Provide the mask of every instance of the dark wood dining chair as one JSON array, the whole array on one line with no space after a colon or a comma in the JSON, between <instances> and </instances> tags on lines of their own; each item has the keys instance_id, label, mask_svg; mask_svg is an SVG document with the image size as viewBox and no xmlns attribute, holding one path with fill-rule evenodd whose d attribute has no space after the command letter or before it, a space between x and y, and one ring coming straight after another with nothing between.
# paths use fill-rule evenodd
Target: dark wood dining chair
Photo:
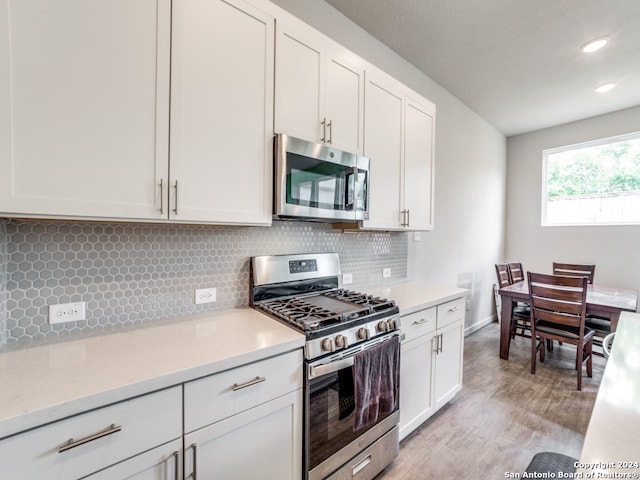
<instances>
[{"instance_id":1,"label":"dark wood dining chair","mask_svg":"<svg viewBox=\"0 0 640 480\"><path fill-rule=\"evenodd\" d=\"M530 337L530 318L529 320L530 309L528 304L524 302L518 302L516 307L521 314L514 317L515 321L514 322L512 336L516 335L528 338ZM521 262L509 262L507 266L511 283L512 284L521 282L525 280L525 274Z\"/></svg>"},{"instance_id":2,"label":"dark wood dining chair","mask_svg":"<svg viewBox=\"0 0 640 480\"><path fill-rule=\"evenodd\" d=\"M523 270L522 263L518 262L512 262L507 264L511 281L511 283L517 283L525 280L525 275Z\"/></svg>"},{"instance_id":3,"label":"dark wood dining chair","mask_svg":"<svg viewBox=\"0 0 640 480\"><path fill-rule=\"evenodd\" d=\"M529 338L530 336L529 332L530 312L529 306L525 304L514 304L512 308L512 319L510 329L512 339L517 335ZM507 263L495 265L499 289L512 284L511 277L509 273L509 268Z\"/></svg>"},{"instance_id":4,"label":"dark wood dining chair","mask_svg":"<svg viewBox=\"0 0 640 480\"><path fill-rule=\"evenodd\" d=\"M593 284L595 272L595 265L589 264L573 264L565 263L553 262L553 274L558 275L576 277L586 277L589 284Z\"/></svg>"},{"instance_id":5,"label":"dark wood dining chair","mask_svg":"<svg viewBox=\"0 0 640 480\"><path fill-rule=\"evenodd\" d=\"M588 281L586 276L565 276L551 275L528 272L531 312L531 373L535 375L537 351L540 351L540 360L543 364L545 355L544 340L554 340L576 346L577 390L582 390L582 370L585 362L588 377L592 377L592 350L594 331L585 327L587 286Z\"/></svg>"},{"instance_id":6,"label":"dark wood dining chair","mask_svg":"<svg viewBox=\"0 0 640 480\"><path fill-rule=\"evenodd\" d=\"M600 317L595 315L587 314L585 322L586 327L595 331L593 344L601 349L593 352L599 356L605 356L602 347L602 343L604 339L611 331L611 322L609 318ZM555 275L576 276L586 276L589 284L593 284L595 272L595 265L589 264L570 264L553 262L553 271Z\"/></svg>"}]
</instances>

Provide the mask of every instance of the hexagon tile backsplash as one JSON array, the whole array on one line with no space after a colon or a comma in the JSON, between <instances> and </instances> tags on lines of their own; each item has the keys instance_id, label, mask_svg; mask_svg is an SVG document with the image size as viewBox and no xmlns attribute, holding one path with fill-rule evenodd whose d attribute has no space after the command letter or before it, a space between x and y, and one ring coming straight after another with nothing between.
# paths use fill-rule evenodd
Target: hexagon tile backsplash
<instances>
[{"instance_id":1,"label":"hexagon tile backsplash","mask_svg":"<svg viewBox=\"0 0 640 480\"><path fill-rule=\"evenodd\" d=\"M228 227L192 225L88 223L53 221L21 221L0 219L0 347L17 348L74 334L89 335L120 327L130 327L187 314L248 305L249 294L249 258L254 255L317 252L339 252L343 272L353 273L353 289L382 283L382 268L391 268L392 276L383 280L386 284L407 278L407 233L345 233L321 223L274 221L273 227ZM48 324L48 305L71 302L86 302L86 320L53 325ZM194 289L217 288L217 303L199 305L194 304Z\"/></svg>"}]
</instances>

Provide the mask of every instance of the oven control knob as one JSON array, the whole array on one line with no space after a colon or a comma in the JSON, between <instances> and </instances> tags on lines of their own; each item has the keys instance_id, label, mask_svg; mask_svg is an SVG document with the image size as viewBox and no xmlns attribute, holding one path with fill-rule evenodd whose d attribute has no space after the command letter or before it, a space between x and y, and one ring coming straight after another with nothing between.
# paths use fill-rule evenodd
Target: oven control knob
<instances>
[{"instance_id":1,"label":"oven control knob","mask_svg":"<svg viewBox=\"0 0 640 480\"><path fill-rule=\"evenodd\" d=\"M336 348L341 348L343 349L348 347L348 342L347 338L343 335L337 335L335 338L335 342Z\"/></svg>"},{"instance_id":2,"label":"oven control knob","mask_svg":"<svg viewBox=\"0 0 640 480\"><path fill-rule=\"evenodd\" d=\"M388 325L386 321L380 321L377 325L377 330L382 333L387 332L388 330Z\"/></svg>"},{"instance_id":3,"label":"oven control knob","mask_svg":"<svg viewBox=\"0 0 640 480\"><path fill-rule=\"evenodd\" d=\"M387 321L388 327L388 331L393 331L398 329L397 323L396 320L392 318Z\"/></svg>"},{"instance_id":4,"label":"oven control knob","mask_svg":"<svg viewBox=\"0 0 640 480\"><path fill-rule=\"evenodd\" d=\"M330 352L334 352L334 347L333 342L331 338L326 338L322 340L321 345L322 350Z\"/></svg>"},{"instance_id":5,"label":"oven control knob","mask_svg":"<svg viewBox=\"0 0 640 480\"><path fill-rule=\"evenodd\" d=\"M357 335L359 339L364 340L368 340L370 337L370 333L368 329L364 327L363 327L359 329Z\"/></svg>"}]
</instances>

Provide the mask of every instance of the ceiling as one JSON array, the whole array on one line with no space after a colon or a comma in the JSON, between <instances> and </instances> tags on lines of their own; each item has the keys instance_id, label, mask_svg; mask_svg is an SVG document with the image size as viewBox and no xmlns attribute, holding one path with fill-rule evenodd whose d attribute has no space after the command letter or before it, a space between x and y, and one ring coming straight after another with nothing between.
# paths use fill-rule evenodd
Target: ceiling
<instances>
[{"instance_id":1,"label":"ceiling","mask_svg":"<svg viewBox=\"0 0 640 480\"><path fill-rule=\"evenodd\" d=\"M640 0L325 0L330 4L411 63L493 125L507 137L622 109L640 104ZM599 36L610 36L610 42L601 50L590 54L581 53L580 47ZM616 88L603 94L593 91L598 86L611 81L617 82Z\"/></svg>"}]
</instances>

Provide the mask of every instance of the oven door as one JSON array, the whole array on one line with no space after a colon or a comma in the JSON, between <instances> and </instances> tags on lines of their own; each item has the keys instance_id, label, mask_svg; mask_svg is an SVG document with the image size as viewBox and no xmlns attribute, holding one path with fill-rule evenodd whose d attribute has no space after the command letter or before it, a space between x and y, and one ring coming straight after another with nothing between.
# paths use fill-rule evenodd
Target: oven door
<instances>
[{"instance_id":1,"label":"oven door","mask_svg":"<svg viewBox=\"0 0 640 480\"><path fill-rule=\"evenodd\" d=\"M371 348L391 340L398 333L391 333L344 351L344 355L330 355L330 361L323 359L310 363L306 366L305 403L305 462L308 479L312 480L325 478L388 432L398 423L399 417L398 402L394 410L379 417L374 423L359 429L355 429L357 411L355 407L353 375L354 354L365 349ZM398 383L399 367L396 372L396 381Z\"/></svg>"},{"instance_id":2,"label":"oven door","mask_svg":"<svg viewBox=\"0 0 640 480\"><path fill-rule=\"evenodd\" d=\"M369 159L324 145L316 144L284 135L277 135L275 141L275 156L274 215L281 217L299 217L313 219L335 221L357 220L367 218L368 201Z\"/></svg>"}]
</instances>

